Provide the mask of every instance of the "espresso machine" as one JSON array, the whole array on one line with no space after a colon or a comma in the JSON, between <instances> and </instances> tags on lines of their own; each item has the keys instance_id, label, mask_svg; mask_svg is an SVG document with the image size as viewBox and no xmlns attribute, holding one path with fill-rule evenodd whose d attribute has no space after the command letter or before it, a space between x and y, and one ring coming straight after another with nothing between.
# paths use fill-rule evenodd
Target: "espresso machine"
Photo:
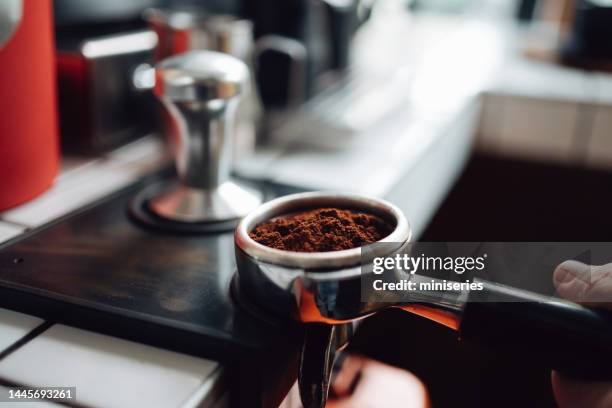
<instances>
[{"instance_id":1,"label":"espresso machine","mask_svg":"<svg viewBox=\"0 0 612 408\"><path fill-rule=\"evenodd\" d=\"M277 0L220 2L210 1L141 0L127 4L120 1L103 2L58 0L54 3L56 20L56 42L62 143L64 151L97 154L108 151L159 129L159 123L150 118L160 109L150 92L134 81L145 66L149 66L165 57L189 50L206 49L229 53L245 61L252 72L251 91L240 108L239 119L239 132L256 133L265 139L268 116L282 116L288 108L294 109L316 93L318 78L333 72L343 72L348 66L349 43L357 27L367 18L369 7L356 0L340 4L326 0L281 2ZM238 151L248 151L256 141L252 136L250 143L235 146Z\"/></svg>"}]
</instances>

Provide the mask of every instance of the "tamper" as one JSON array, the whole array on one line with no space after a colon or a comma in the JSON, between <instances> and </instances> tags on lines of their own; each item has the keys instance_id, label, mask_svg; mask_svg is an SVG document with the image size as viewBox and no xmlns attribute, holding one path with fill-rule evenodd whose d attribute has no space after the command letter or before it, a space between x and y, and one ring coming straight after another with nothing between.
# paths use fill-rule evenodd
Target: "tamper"
<instances>
[{"instance_id":1,"label":"tamper","mask_svg":"<svg viewBox=\"0 0 612 408\"><path fill-rule=\"evenodd\" d=\"M242 95L249 91L249 71L247 65L238 59L229 55L211 51L193 51L163 60L155 68L155 94L168 111L164 116L167 131L171 137L179 181L178 185L155 192L145 204L153 215L165 222L166 227L172 222L180 226L200 224L205 231L207 224L232 228L238 220L260 204L262 200L261 194L238 183L230 178L233 135L237 105Z\"/></svg>"}]
</instances>

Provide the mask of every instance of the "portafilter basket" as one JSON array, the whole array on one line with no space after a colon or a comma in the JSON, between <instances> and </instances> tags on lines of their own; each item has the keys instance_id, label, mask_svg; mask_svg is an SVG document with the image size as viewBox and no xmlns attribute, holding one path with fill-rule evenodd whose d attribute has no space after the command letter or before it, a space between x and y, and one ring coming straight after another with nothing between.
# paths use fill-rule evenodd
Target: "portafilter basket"
<instances>
[{"instance_id":1,"label":"portafilter basket","mask_svg":"<svg viewBox=\"0 0 612 408\"><path fill-rule=\"evenodd\" d=\"M367 307L361 303L360 288L361 267L369 262L373 257L390 255L411 239L411 230L405 216L396 206L383 200L354 194L323 192L310 192L285 196L265 203L242 219L235 232L235 245L239 284L241 292L247 293L256 303L270 313L296 319L302 322L341 323L369 313ZM261 223L285 215L305 210L328 207L354 210L379 216L393 228L392 232L380 241L389 243L366 253L359 248L326 252L297 252L274 249L258 243L249 236L249 232Z\"/></svg>"}]
</instances>

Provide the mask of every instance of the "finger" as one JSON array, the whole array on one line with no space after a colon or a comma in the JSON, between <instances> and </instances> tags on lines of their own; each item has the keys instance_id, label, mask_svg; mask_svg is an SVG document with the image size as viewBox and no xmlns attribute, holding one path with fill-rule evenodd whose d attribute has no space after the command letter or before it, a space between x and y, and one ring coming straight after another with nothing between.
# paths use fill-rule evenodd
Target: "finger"
<instances>
[{"instance_id":1,"label":"finger","mask_svg":"<svg viewBox=\"0 0 612 408\"><path fill-rule=\"evenodd\" d=\"M569 408L580 407L599 408L612 407L612 382L584 382L571 379L566 377L555 371L552 371L552 386L556 401L560 408Z\"/></svg>"},{"instance_id":2,"label":"finger","mask_svg":"<svg viewBox=\"0 0 612 408\"><path fill-rule=\"evenodd\" d=\"M580 262L572 260L568 260L558 265L553 274L553 281L559 295L566 299L578 302L582 300L589 284L591 270L590 266Z\"/></svg>"},{"instance_id":3,"label":"finger","mask_svg":"<svg viewBox=\"0 0 612 408\"><path fill-rule=\"evenodd\" d=\"M332 383L332 388L333 392L336 396L341 397L349 395L356 384L357 379L362 369L364 362L364 358L356 355L348 355L342 363L340 371L336 375Z\"/></svg>"},{"instance_id":4,"label":"finger","mask_svg":"<svg viewBox=\"0 0 612 408\"><path fill-rule=\"evenodd\" d=\"M430 405L426 388L418 378L409 372L371 360L363 358L359 381L351 395L344 398L328 401L327 408L358 408L381 407L392 408L396 407L407 408L425 408Z\"/></svg>"},{"instance_id":5,"label":"finger","mask_svg":"<svg viewBox=\"0 0 612 408\"><path fill-rule=\"evenodd\" d=\"M612 264L608 264L600 266L592 266L576 261L565 261L557 267L553 275L553 280L558 293L563 298L589 306L602 307L612 309Z\"/></svg>"},{"instance_id":6,"label":"finger","mask_svg":"<svg viewBox=\"0 0 612 408\"><path fill-rule=\"evenodd\" d=\"M361 372L361 378L353 395L356 401L373 401L367 406L378 407L385 407L392 408L396 407L409 408L424 408L429 406L428 394L425 386L416 376L409 372L371 360L367 360Z\"/></svg>"}]
</instances>

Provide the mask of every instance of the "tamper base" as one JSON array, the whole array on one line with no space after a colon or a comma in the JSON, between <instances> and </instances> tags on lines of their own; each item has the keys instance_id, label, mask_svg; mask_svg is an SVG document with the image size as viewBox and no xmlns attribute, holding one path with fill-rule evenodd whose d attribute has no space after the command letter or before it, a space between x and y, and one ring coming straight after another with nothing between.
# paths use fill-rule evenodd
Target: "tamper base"
<instances>
[{"instance_id":1,"label":"tamper base","mask_svg":"<svg viewBox=\"0 0 612 408\"><path fill-rule=\"evenodd\" d=\"M190 188L185 186L179 186L174 189L164 192L150 200L148 204L152 211L161 217L176 221L192 223L237 221L262 203L262 193L238 184L233 181L226 181L214 189L206 190Z\"/></svg>"}]
</instances>

